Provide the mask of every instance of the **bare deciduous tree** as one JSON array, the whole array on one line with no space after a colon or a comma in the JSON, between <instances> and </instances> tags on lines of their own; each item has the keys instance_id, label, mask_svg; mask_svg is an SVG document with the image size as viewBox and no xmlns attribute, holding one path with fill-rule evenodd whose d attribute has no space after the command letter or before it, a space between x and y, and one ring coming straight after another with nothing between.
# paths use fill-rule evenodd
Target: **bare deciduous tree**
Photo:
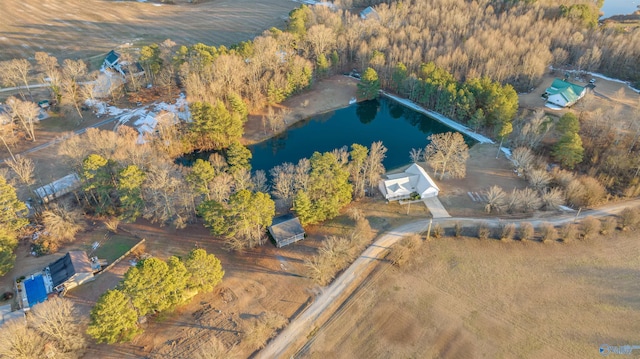
<instances>
[{"instance_id":1,"label":"bare deciduous tree","mask_svg":"<svg viewBox=\"0 0 640 359\"><path fill-rule=\"evenodd\" d=\"M23 100L26 100L21 88L23 87L27 89L30 99L33 99L30 89L29 84L31 65L27 59L14 59L11 60L0 62L0 79L5 86L18 87L18 90Z\"/></svg>"},{"instance_id":2,"label":"bare deciduous tree","mask_svg":"<svg viewBox=\"0 0 640 359\"><path fill-rule=\"evenodd\" d=\"M16 319L4 323L0 328L0 337L4 338L0 342L0 356L4 358L45 358L45 347L46 341L41 337L37 331L27 325L25 320Z\"/></svg>"},{"instance_id":3,"label":"bare deciduous tree","mask_svg":"<svg viewBox=\"0 0 640 359\"><path fill-rule=\"evenodd\" d=\"M430 136L431 143L425 148L425 159L437 174L440 170L440 179L443 179L446 172L453 178L464 178L466 175L466 162L469 157L468 148L461 134L457 133L447 132L448 133L436 134Z\"/></svg>"},{"instance_id":4,"label":"bare deciduous tree","mask_svg":"<svg viewBox=\"0 0 640 359\"><path fill-rule=\"evenodd\" d=\"M270 172L272 179L272 192L274 196L283 200L290 206L292 200L295 195L295 184L294 180L295 176L295 166L290 163L284 163L271 169Z\"/></svg>"},{"instance_id":5,"label":"bare deciduous tree","mask_svg":"<svg viewBox=\"0 0 640 359\"><path fill-rule=\"evenodd\" d=\"M4 114L0 114L0 139L14 161L15 157L11 150L10 146L15 144L18 140L17 133L15 129L15 125L12 120L8 115Z\"/></svg>"},{"instance_id":6,"label":"bare deciduous tree","mask_svg":"<svg viewBox=\"0 0 640 359\"><path fill-rule=\"evenodd\" d=\"M534 188L539 191L544 191L548 186L552 179L552 177L546 170L538 169L532 169L527 172L528 181L530 185Z\"/></svg>"},{"instance_id":7,"label":"bare deciduous tree","mask_svg":"<svg viewBox=\"0 0 640 359\"><path fill-rule=\"evenodd\" d=\"M53 205L50 209L43 212L42 215L42 221L49 235L52 239L53 244L59 245L73 240L78 232L82 231L86 226L82 213L75 209L70 209L60 206ZM49 247L54 250L51 245Z\"/></svg>"},{"instance_id":8,"label":"bare deciduous tree","mask_svg":"<svg viewBox=\"0 0 640 359\"><path fill-rule=\"evenodd\" d=\"M75 108L81 119L83 118L79 105L82 100L82 96L81 85L79 81L87 72L87 67L85 62L81 60L64 59L62 71L63 77L61 82L62 94L62 99Z\"/></svg>"},{"instance_id":9,"label":"bare deciduous tree","mask_svg":"<svg viewBox=\"0 0 640 359\"><path fill-rule=\"evenodd\" d=\"M35 124L38 120L38 116L40 111L39 107L34 102L24 101L14 97L9 97L6 102L10 109L9 114L13 119L17 121L28 140L35 141L36 138L35 133Z\"/></svg>"},{"instance_id":10,"label":"bare deciduous tree","mask_svg":"<svg viewBox=\"0 0 640 359\"><path fill-rule=\"evenodd\" d=\"M266 172L262 170L257 170L253 175L251 179L252 183L252 187L254 191L259 192L268 193L270 189L268 184L268 180L266 174Z\"/></svg>"},{"instance_id":11,"label":"bare deciduous tree","mask_svg":"<svg viewBox=\"0 0 640 359\"><path fill-rule=\"evenodd\" d=\"M487 203L485 206L485 210L487 213L496 212L498 213L504 210L507 203L507 196L505 192L498 186L492 186L487 193Z\"/></svg>"},{"instance_id":12,"label":"bare deciduous tree","mask_svg":"<svg viewBox=\"0 0 640 359\"><path fill-rule=\"evenodd\" d=\"M34 184L35 180L33 177L35 166L34 162L29 158L22 156L17 156L5 162L13 171L18 177L23 184L28 186Z\"/></svg>"},{"instance_id":13,"label":"bare deciduous tree","mask_svg":"<svg viewBox=\"0 0 640 359\"><path fill-rule=\"evenodd\" d=\"M562 190L556 187L557 188L552 188L547 190L543 192L542 196L542 200L543 206L546 210L557 210L560 206L564 204L564 195L562 192Z\"/></svg>"},{"instance_id":14,"label":"bare deciduous tree","mask_svg":"<svg viewBox=\"0 0 640 359\"><path fill-rule=\"evenodd\" d=\"M55 100L59 101L61 97L61 87L62 75L58 61L56 57L51 56L44 52L36 52L35 57L38 71L41 73L40 82L49 85L51 93Z\"/></svg>"},{"instance_id":15,"label":"bare deciduous tree","mask_svg":"<svg viewBox=\"0 0 640 359\"><path fill-rule=\"evenodd\" d=\"M412 148L409 155L411 162L416 163L422 161L423 157L423 149L419 148L418 149L414 148Z\"/></svg>"},{"instance_id":16,"label":"bare deciduous tree","mask_svg":"<svg viewBox=\"0 0 640 359\"><path fill-rule=\"evenodd\" d=\"M85 347L87 343L84 333L86 329L86 318L80 314L74 303L67 299L61 298L53 298L34 307L32 311L32 322L35 329L44 335L44 337L54 341L58 350L64 353L73 353L79 356L78 351Z\"/></svg>"},{"instance_id":17,"label":"bare deciduous tree","mask_svg":"<svg viewBox=\"0 0 640 359\"><path fill-rule=\"evenodd\" d=\"M532 151L528 148L524 147L519 147L513 150L511 158L516 169L520 173L528 171L532 167L535 160L535 156Z\"/></svg>"}]
</instances>

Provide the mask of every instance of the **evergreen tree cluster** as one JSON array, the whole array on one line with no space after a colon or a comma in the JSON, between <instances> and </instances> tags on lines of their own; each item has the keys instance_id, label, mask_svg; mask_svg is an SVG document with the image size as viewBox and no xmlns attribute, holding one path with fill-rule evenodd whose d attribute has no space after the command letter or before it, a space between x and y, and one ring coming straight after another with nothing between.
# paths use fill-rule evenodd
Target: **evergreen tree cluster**
<instances>
[{"instance_id":1,"label":"evergreen tree cluster","mask_svg":"<svg viewBox=\"0 0 640 359\"><path fill-rule=\"evenodd\" d=\"M166 261L153 257L139 261L136 266L129 269L118 287L103 294L92 309L87 333L98 342L114 343L128 341L142 331L137 322L139 317L156 314L169 310L182 303L199 292L209 292L222 281L224 274L220 261L213 254L209 254L203 249L192 250L184 262L174 255Z\"/></svg>"}]
</instances>

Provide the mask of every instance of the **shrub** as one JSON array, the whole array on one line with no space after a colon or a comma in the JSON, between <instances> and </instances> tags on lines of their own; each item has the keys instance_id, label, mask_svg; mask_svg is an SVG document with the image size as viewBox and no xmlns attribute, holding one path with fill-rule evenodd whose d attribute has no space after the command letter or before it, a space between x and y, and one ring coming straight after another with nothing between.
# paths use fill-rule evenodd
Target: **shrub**
<instances>
[{"instance_id":1,"label":"shrub","mask_svg":"<svg viewBox=\"0 0 640 359\"><path fill-rule=\"evenodd\" d=\"M412 255L419 249L422 244L422 241L419 235L413 235L402 238L399 243L393 246L387 257L387 258L394 266L401 267L405 265L412 257Z\"/></svg>"},{"instance_id":2,"label":"shrub","mask_svg":"<svg viewBox=\"0 0 640 359\"><path fill-rule=\"evenodd\" d=\"M541 191L547 188L552 179L552 177L546 170L542 169L532 169L527 175L529 184L534 188L539 191Z\"/></svg>"},{"instance_id":3,"label":"shrub","mask_svg":"<svg viewBox=\"0 0 640 359\"><path fill-rule=\"evenodd\" d=\"M503 240L508 240L513 239L514 235L515 237L516 228L515 224L511 223L509 224L503 225L501 228L500 239Z\"/></svg>"},{"instance_id":4,"label":"shrub","mask_svg":"<svg viewBox=\"0 0 640 359\"><path fill-rule=\"evenodd\" d=\"M489 226L488 223L484 222L478 226L478 233L477 235L479 239L487 239L490 237L491 231Z\"/></svg>"},{"instance_id":5,"label":"shrub","mask_svg":"<svg viewBox=\"0 0 640 359\"><path fill-rule=\"evenodd\" d=\"M620 213L621 219L621 226L622 230L633 229L639 223L640 217L640 211L634 208L626 208Z\"/></svg>"},{"instance_id":6,"label":"shrub","mask_svg":"<svg viewBox=\"0 0 640 359\"><path fill-rule=\"evenodd\" d=\"M564 195L561 189L557 188L552 188L545 191L542 195L542 200L544 209L549 210L556 210L560 206L564 204Z\"/></svg>"},{"instance_id":7,"label":"shrub","mask_svg":"<svg viewBox=\"0 0 640 359\"><path fill-rule=\"evenodd\" d=\"M519 234L519 238L523 241L530 240L534 237L535 233L535 231L531 223L527 222L522 222L523 223L520 223Z\"/></svg>"},{"instance_id":8,"label":"shrub","mask_svg":"<svg viewBox=\"0 0 640 359\"><path fill-rule=\"evenodd\" d=\"M596 218L592 216L588 216L581 221L581 226L584 238L586 238L596 234L600 231L601 225L600 221Z\"/></svg>"},{"instance_id":9,"label":"shrub","mask_svg":"<svg viewBox=\"0 0 640 359\"><path fill-rule=\"evenodd\" d=\"M284 327L289 322L282 314L275 312L263 312L252 319L246 324L244 340L246 340L251 347L256 347L259 349L263 348L267 341L276 334L276 331Z\"/></svg>"},{"instance_id":10,"label":"shrub","mask_svg":"<svg viewBox=\"0 0 640 359\"><path fill-rule=\"evenodd\" d=\"M580 180L586 190L584 198L585 204L587 206L593 206L605 202L607 198L607 192L605 187L595 178L587 176L581 176Z\"/></svg>"},{"instance_id":11,"label":"shrub","mask_svg":"<svg viewBox=\"0 0 640 359\"><path fill-rule=\"evenodd\" d=\"M492 186L487 193L487 202L485 206L485 210L487 213L496 212L500 212L504 209L507 202L507 196L502 189L498 186Z\"/></svg>"},{"instance_id":12,"label":"shrub","mask_svg":"<svg viewBox=\"0 0 640 359\"><path fill-rule=\"evenodd\" d=\"M554 183L566 190L571 182L575 179L575 175L571 172L566 170L562 170L557 168L552 172Z\"/></svg>"},{"instance_id":13,"label":"shrub","mask_svg":"<svg viewBox=\"0 0 640 359\"><path fill-rule=\"evenodd\" d=\"M462 236L463 232L463 227L461 223L459 222L455 222L454 227L454 236L458 238Z\"/></svg>"},{"instance_id":14,"label":"shrub","mask_svg":"<svg viewBox=\"0 0 640 359\"><path fill-rule=\"evenodd\" d=\"M441 225L439 224L435 224L437 225L433 226L431 234L433 237L437 239L442 237L444 233L444 231Z\"/></svg>"},{"instance_id":15,"label":"shrub","mask_svg":"<svg viewBox=\"0 0 640 359\"><path fill-rule=\"evenodd\" d=\"M558 235L557 231L553 225L550 223L546 222L541 225L541 241L544 243L548 241L549 241L557 239Z\"/></svg>"},{"instance_id":16,"label":"shrub","mask_svg":"<svg viewBox=\"0 0 640 359\"><path fill-rule=\"evenodd\" d=\"M617 226L617 219L613 217L606 217L602 223L602 226L600 232L602 235L606 235L612 233L616 230Z\"/></svg>"},{"instance_id":17,"label":"shrub","mask_svg":"<svg viewBox=\"0 0 640 359\"><path fill-rule=\"evenodd\" d=\"M107 230L115 234L117 234L120 221L119 219L115 217L110 217L112 218L107 219L104 223Z\"/></svg>"},{"instance_id":18,"label":"shrub","mask_svg":"<svg viewBox=\"0 0 640 359\"><path fill-rule=\"evenodd\" d=\"M576 238L577 234L578 234L578 230L575 224L569 223L567 223L561 227L559 235L563 242L567 242Z\"/></svg>"},{"instance_id":19,"label":"shrub","mask_svg":"<svg viewBox=\"0 0 640 359\"><path fill-rule=\"evenodd\" d=\"M566 198L569 203L577 207L582 207L585 203L584 199L586 194L586 190L583 184L577 179L573 179L565 188Z\"/></svg>"}]
</instances>

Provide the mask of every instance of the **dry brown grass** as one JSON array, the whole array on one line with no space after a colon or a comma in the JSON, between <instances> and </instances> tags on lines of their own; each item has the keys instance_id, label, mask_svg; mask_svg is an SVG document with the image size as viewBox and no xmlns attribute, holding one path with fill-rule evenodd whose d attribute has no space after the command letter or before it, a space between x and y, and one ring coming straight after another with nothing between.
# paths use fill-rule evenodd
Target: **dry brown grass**
<instances>
[{"instance_id":1,"label":"dry brown grass","mask_svg":"<svg viewBox=\"0 0 640 359\"><path fill-rule=\"evenodd\" d=\"M516 241L479 241L473 238L454 239L448 238L431 242L417 256L419 260L399 271L389 264L383 264L377 275L344 305L346 309L330 320L328 325L319 329L312 342L299 358L351 358L355 357L378 358L398 357L445 358L594 358L598 356L598 346L604 343L630 343L636 341L640 326L640 308L636 294L640 289L637 279L640 259L635 253L640 249L640 242L630 234L618 232L611 236L590 240L563 243L523 243Z\"/></svg>"},{"instance_id":2,"label":"dry brown grass","mask_svg":"<svg viewBox=\"0 0 640 359\"><path fill-rule=\"evenodd\" d=\"M218 0L194 5L182 3L175 5L162 5L149 2L92 0L81 1L73 0L47 1L31 0L3 0L2 5L3 19L0 23L0 61L15 58L33 58L35 51L46 51L57 57L70 58L86 58L90 56L99 55L94 64L101 63L103 54L116 47L135 47L169 38L179 44L190 44L201 42L212 45L229 45L252 38L271 27L282 27L289 11L301 4L288 0L270 0L257 2L248 0Z\"/></svg>"}]
</instances>

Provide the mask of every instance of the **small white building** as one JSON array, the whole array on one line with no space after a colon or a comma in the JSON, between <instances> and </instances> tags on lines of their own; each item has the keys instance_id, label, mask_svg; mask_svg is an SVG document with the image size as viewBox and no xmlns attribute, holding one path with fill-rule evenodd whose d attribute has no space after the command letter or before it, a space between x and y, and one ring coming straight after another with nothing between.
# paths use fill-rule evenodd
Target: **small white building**
<instances>
[{"instance_id":1,"label":"small white building","mask_svg":"<svg viewBox=\"0 0 640 359\"><path fill-rule=\"evenodd\" d=\"M422 167L414 163L400 173L386 175L387 179L380 181L379 188L384 197L389 201L401 200L411 198L413 193L421 199L432 197L437 197L440 189Z\"/></svg>"}]
</instances>

